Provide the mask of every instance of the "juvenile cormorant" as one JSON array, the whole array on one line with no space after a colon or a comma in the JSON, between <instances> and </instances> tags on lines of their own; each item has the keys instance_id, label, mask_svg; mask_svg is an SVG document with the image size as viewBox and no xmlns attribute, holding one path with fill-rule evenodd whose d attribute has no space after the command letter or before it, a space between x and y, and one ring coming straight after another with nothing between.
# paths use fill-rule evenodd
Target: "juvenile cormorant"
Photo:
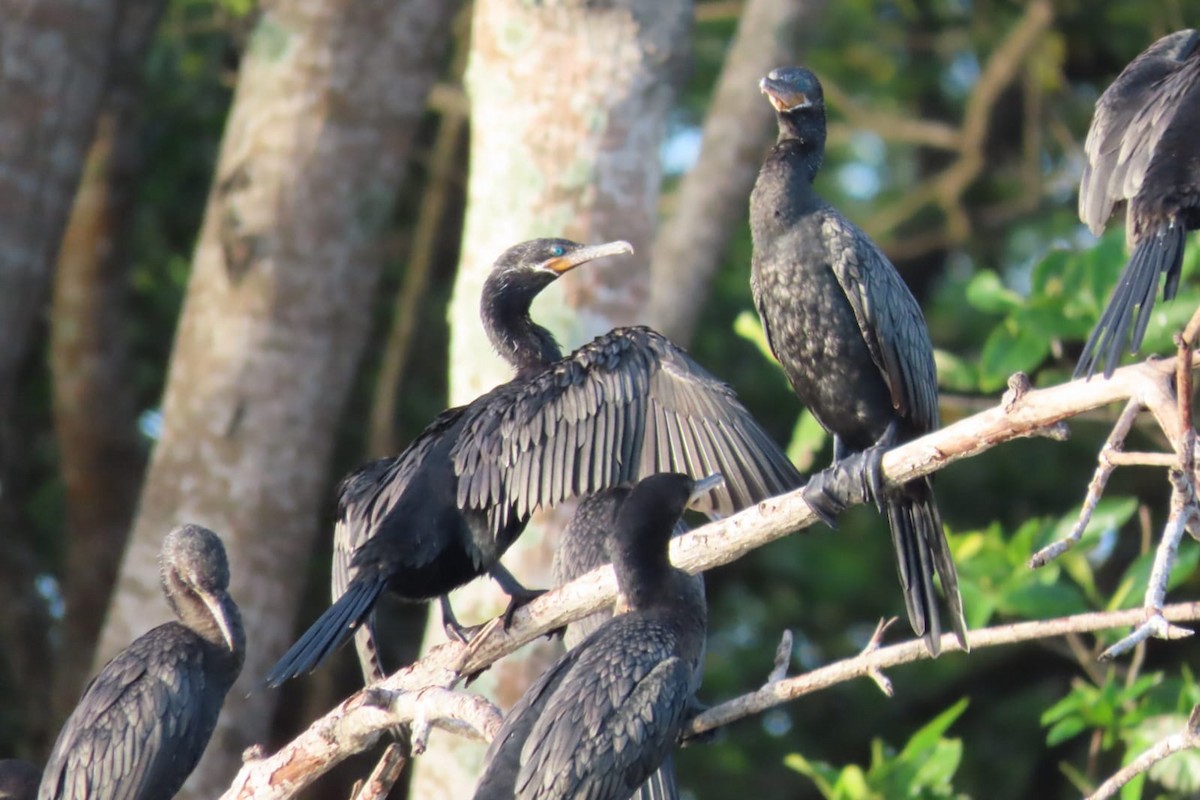
<instances>
[{"instance_id":1,"label":"juvenile cormorant","mask_svg":"<svg viewBox=\"0 0 1200 800\"><path fill-rule=\"evenodd\" d=\"M835 462L847 455L892 446L936 429L939 424L936 372L930 338L919 305L886 256L867 235L817 194L812 185L823 159L826 131L823 93L817 77L805 68L780 68L759 83L776 111L780 135L760 169L749 205L753 247L751 284L755 301L769 344L800 400L833 435ZM935 568L940 576L959 641L967 645L956 571L944 534L929 478L920 478L875 496L888 515L910 622L935 656L939 651L940 624L933 578ZM883 486L876 458L872 485Z\"/></svg>"},{"instance_id":2,"label":"juvenile cormorant","mask_svg":"<svg viewBox=\"0 0 1200 800\"><path fill-rule=\"evenodd\" d=\"M564 529L554 553L552 569L554 587L559 587L609 562L608 541L618 524L618 513L632 491L627 484L593 494L581 502L571 520ZM662 764L635 793L631 800L676 800L679 796L672 756L668 755ZM564 641L568 649L575 647L617 613L622 613L629 607L625 598L618 598L615 608L599 611L569 624L565 630ZM686 584L681 584L682 592L678 601L691 609L691 614L702 615L707 612L703 576L695 573ZM689 529L681 519L675 526L673 536L680 536ZM701 678L699 667L694 681L698 686Z\"/></svg>"},{"instance_id":3,"label":"juvenile cormorant","mask_svg":"<svg viewBox=\"0 0 1200 800\"><path fill-rule=\"evenodd\" d=\"M176 527L164 540L161 557L161 579L166 597L179 621L163 624L142 635L104 666L87 688L61 731L48 760L38 794L39 800L160 800L174 796L198 762L213 731L226 694L242 668L245 642L239 610L228 593L229 570L223 545L215 533L194 524Z\"/></svg>"},{"instance_id":4,"label":"juvenile cormorant","mask_svg":"<svg viewBox=\"0 0 1200 800\"><path fill-rule=\"evenodd\" d=\"M1116 204L1126 200L1126 241L1133 251L1109 302L1085 346L1074 376L1091 376L1101 360L1106 378L1111 376L1126 345L1132 354L1139 350L1152 310L1160 277L1165 274L1163 301L1172 300L1178 286L1187 233L1200 227L1200 138L1195 134L1200 126L1200 34L1189 28L1161 38L1133 60L1098 99L1085 145L1086 158L1079 194L1079 217L1099 236Z\"/></svg>"},{"instance_id":5,"label":"juvenile cormorant","mask_svg":"<svg viewBox=\"0 0 1200 800\"><path fill-rule=\"evenodd\" d=\"M609 554L628 610L606 622L545 672L513 707L488 750L474 800L563 800L586 797L592 800L627 800L673 751L691 710L706 629L706 609L686 599L695 586L688 575L670 565L667 548L674 526L692 497L707 490L718 475L697 482L681 474L658 474L639 481L621 506L609 538Z\"/></svg>"},{"instance_id":6,"label":"juvenile cormorant","mask_svg":"<svg viewBox=\"0 0 1200 800\"><path fill-rule=\"evenodd\" d=\"M784 453L738 401L734 393L663 336L645 327L615 328L563 358L551 333L531 320L529 306L537 294L566 271L600 257L633 252L625 241L588 247L563 239L539 239L511 247L499 258L483 286L481 309L483 323L493 347L516 369L516 376L465 406L445 410L400 456L371 462L344 480L340 489L333 573L334 603L275 665L265 682L272 687L313 669L365 622L384 588L409 601L439 598L449 634L460 630L444 595L450 590L488 572L512 596L509 613L531 596L501 565L499 559L524 529L533 510L662 471L725 474L726 484L705 500L701 511L724 515L801 485L801 477ZM381 674L368 624L358 639L369 677Z\"/></svg>"}]
</instances>

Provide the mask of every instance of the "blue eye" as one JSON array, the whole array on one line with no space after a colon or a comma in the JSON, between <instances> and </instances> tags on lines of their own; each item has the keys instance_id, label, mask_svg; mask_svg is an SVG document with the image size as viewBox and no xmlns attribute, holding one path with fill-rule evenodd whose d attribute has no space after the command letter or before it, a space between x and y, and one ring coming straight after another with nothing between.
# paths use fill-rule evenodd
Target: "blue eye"
<instances>
[{"instance_id":1,"label":"blue eye","mask_svg":"<svg viewBox=\"0 0 1200 800\"><path fill-rule=\"evenodd\" d=\"M551 248L551 254L556 257L562 256L565 252L565 248L560 245L556 245Z\"/></svg>"}]
</instances>

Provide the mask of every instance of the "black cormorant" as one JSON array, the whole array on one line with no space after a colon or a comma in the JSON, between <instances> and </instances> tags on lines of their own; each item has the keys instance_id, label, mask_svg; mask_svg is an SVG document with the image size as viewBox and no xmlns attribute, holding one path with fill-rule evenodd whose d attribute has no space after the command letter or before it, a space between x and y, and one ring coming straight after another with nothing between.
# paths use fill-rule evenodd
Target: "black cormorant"
<instances>
[{"instance_id":1,"label":"black cormorant","mask_svg":"<svg viewBox=\"0 0 1200 800\"><path fill-rule=\"evenodd\" d=\"M563 532L555 549L552 568L554 586L559 587L609 562L608 540L617 526L618 512L632 491L628 484L597 492L583 500ZM669 754L662 764L635 793L631 800L675 800L679 795L672 758ZM574 648L615 614L628 610L628 602L619 596L615 608L599 611L569 624L565 630L564 641L568 649ZM697 573L685 584L679 586L683 590L679 601L690 609L692 614L701 615L707 613L703 577ZM681 535L689 529L681 519L676 524L673 535ZM694 682L699 685L701 677L699 669Z\"/></svg>"},{"instance_id":2,"label":"black cormorant","mask_svg":"<svg viewBox=\"0 0 1200 800\"><path fill-rule=\"evenodd\" d=\"M769 343L798 397L834 437L834 458L895 445L936 429L939 424L937 382L931 342L919 305L886 256L867 235L817 194L812 185L823 160L826 132L822 87L814 74L803 67L774 69L759 85L776 110L780 135L761 168L749 202L753 249L751 282L755 303ZM934 569L940 575L958 638L966 647L966 634L955 568L945 537L929 478L920 478L876 496L889 518L910 624L933 654L939 653L940 625L933 579ZM872 485L882 486L876 459Z\"/></svg>"},{"instance_id":3,"label":"black cormorant","mask_svg":"<svg viewBox=\"0 0 1200 800\"><path fill-rule=\"evenodd\" d=\"M484 771L475 793L476 800L563 800L586 797L592 800L627 800L672 752L690 713L695 710L694 695L706 628L706 609L686 599L695 588L690 576L669 564L668 547L673 528L691 498L704 491L721 476L695 481L682 474L652 475L636 484L620 508L607 545L628 610L606 622L545 672L510 711L486 754Z\"/></svg>"},{"instance_id":4,"label":"black cormorant","mask_svg":"<svg viewBox=\"0 0 1200 800\"><path fill-rule=\"evenodd\" d=\"M166 623L142 635L104 666L87 688L59 735L47 763L38 794L39 800L158 800L174 796L198 762L213 731L226 694L242 668L245 642L240 613L228 592L229 570L223 545L215 533L199 526L185 525L174 529L166 538L160 555L163 590L179 621Z\"/></svg>"},{"instance_id":5,"label":"black cormorant","mask_svg":"<svg viewBox=\"0 0 1200 800\"><path fill-rule=\"evenodd\" d=\"M1079 193L1079 216L1097 236L1103 230L1115 204L1126 200L1126 242L1133 251L1109 302L1085 346L1074 376L1091 376L1101 360L1106 378L1111 376L1126 345L1133 354L1139 350L1152 310L1160 277L1165 274L1163 301L1172 300L1178 287L1187 232L1200 228L1200 122L1200 34L1191 29L1179 31L1159 39L1130 63L1098 100L1085 145L1086 160Z\"/></svg>"},{"instance_id":6,"label":"black cormorant","mask_svg":"<svg viewBox=\"0 0 1200 800\"><path fill-rule=\"evenodd\" d=\"M407 600L441 599L444 622L452 636L458 629L445 594L479 575L490 573L513 598L510 611L531 596L498 561L524 528L532 511L657 472L675 470L696 474L723 473L727 482L698 510L724 515L801 485L800 475L780 448L743 407L727 385L717 380L666 338L645 327L617 328L563 357L551 333L530 319L530 304L539 292L568 270L600 257L633 252L627 242L585 246L563 239L539 239L514 246L500 256L483 287L480 315L492 345L515 368L517 376L466 405L445 411L399 456L369 463L342 482L336 526L333 587L336 600L272 669L265 682L272 686L313 669L362 624L385 588ZM368 624L358 638L368 677L381 675Z\"/></svg>"},{"instance_id":7,"label":"black cormorant","mask_svg":"<svg viewBox=\"0 0 1200 800\"><path fill-rule=\"evenodd\" d=\"M37 793L41 774L34 765L19 759L0 759L0 800L35 800Z\"/></svg>"}]
</instances>

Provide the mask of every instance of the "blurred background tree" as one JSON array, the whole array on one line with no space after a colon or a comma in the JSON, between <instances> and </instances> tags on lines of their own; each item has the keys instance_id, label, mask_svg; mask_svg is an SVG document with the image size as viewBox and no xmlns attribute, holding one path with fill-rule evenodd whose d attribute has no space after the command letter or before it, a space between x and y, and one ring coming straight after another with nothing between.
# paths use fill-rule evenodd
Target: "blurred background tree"
<instances>
[{"instance_id":1,"label":"blurred background tree","mask_svg":"<svg viewBox=\"0 0 1200 800\"><path fill-rule=\"evenodd\" d=\"M160 619L151 555L176 517L212 525L231 546L236 598L250 609L247 686L327 601L333 482L367 456L396 452L442 408L484 386L450 389L450 340L473 341L478 270L505 245L534 233L636 239L650 285L575 327L556 311L561 332L642 319L667 328L738 392L804 468L826 464L831 450L761 350L749 293L745 197L771 133L769 109L755 87L765 63L803 62L822 77L831 116L830 146L819 189L882 244L925 307L937 352L947 422L992 404L1011 371L1027 370L1037 385L1064 381L1124 262L1121 225L1097 242L1076 219L1074 197L1094 98L1154 38L1200 21L1185 0L1086 2L698 0L668 64L646 67L664 123L648 123L645 141L550 184L531 171L490 176L478 161L510 155L496 102L527 125L554 91L512 88L475 46L496 40L549 70L498 0L453 3L384 4L358 17L313 0L259 8L250 0L173 0L95 7L99 22L77 32L53 14L27 23L58 43L42 72L0 72L5 137L0 137L0 186L41 186L42 210L6 189L0 233L0 467L4 620L0 630L0 754L41 760L87 675L130 520L137 518L99 658ZM1187 714L1200 693L1189 669L1196 644L1153 642L1117 665L1098 665L1094 641L1078 639L958 656L895 670L892 700L866 681L841 686L731 727L712 745L685 749L678 758L681 782L692 797L1075 797ZM1071 524L1116 411L1076 421L1070 442L1020 441L944 470L937 490L961 572L971 625L1138 604L1166 506L1161 470L1119 470L1082 546L1059 564L1030 572L1027 555ZM712 613L703 701L718 701L761 683L782 627L796 631L795 671L853 654L902 603L883 520L865 508L848 514L835 535L822 530L778 542L708 576ZM278 745L361 681L349 648L326 669L275 694L234 692L195 788L208 797L252 740ZM650 188L664 175L656 243L647 208L614 208L567 196L632 168ZM389 665L411 658L419 645L426 609L388 605L381 615ZM1156 308L1145 350L1162 349L1200 300L1187 278L1198 266L1193 247L1179 300ZM1200 792L1200 757L1189 753L1163 764L1142 793L1181 798ZM251 418L255 435L180 449L182 398L196 403L194 425L234 430ZM1196 546L1183 544L1174 593L1196 597ZM344 797L365 756L319 783L312 797ZM228 405L221 370L248 369L264 351L282 360L229 379L242 401ZM289 160L250 149L256 131L267 143L304 142ZM296 77L294 42L328 57ZM421 31L420 43L397 53L388 31ZM296 338L301 328L328 338L321 359ZM53 81L73 69L83 75L68 99ZM295 399L316 384L324 393L320 408ZM60 148L48 163L30 159L37 145ZM303 38L313 20L335 32ZM66 116L46 121L46 102Z\"/></svg>"}]
</instances>

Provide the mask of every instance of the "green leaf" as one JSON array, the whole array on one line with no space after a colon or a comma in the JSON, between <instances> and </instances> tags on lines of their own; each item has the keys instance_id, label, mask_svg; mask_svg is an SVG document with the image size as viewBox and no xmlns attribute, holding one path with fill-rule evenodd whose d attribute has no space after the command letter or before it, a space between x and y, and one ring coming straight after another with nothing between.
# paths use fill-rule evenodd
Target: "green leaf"
<instances>
[{"instance_id":1,"label":"green leaf","mask_svg":"<svg viewBox=\"0 0 1200 800\"><path fill-rule=\"evenodd\" d=\"M1141 603L1148 584L1156 553L1152 551L1141 555L1128 567L1110 604L1110 608L1132 608ZM1168 581L1168 590L1175 588L1192 576L1200 562L1200 548L1182 542Z\"/></svg>"},{"instance_id":2,"label":"green leaf","mask_svg":"<svg viewBox=\"0 0 1200 800\"><path fill-rule=\"evenodd\" d=\"M839 778L839 770L824 762L812 762L799 753L792 753L785 756L784 761L785 766L809 778L816 786L819 792L827 799L834 798L835 793L834 787Z\"/></svg>"},{"instance_id":3,"label":"green leaf","mask_svg":"<svg viewBox=\"0 0 1200 800\"><path fill-rule=\"evenodd\" d=\"M1085 721L1079 717L1071 717L1062 720L1052 726L1046 735L1046 742L1048 746L1055 746L1076 736L1085 731L1088 727Z\"/></svg>"},{"instance_id":4,"label":"green leaf","mask_svg":"<svg viewBox=\"0 0 1200 800\"><path fill-rule=\"evenodd\" d=\"M1024 299L1017 293L1005 287L997 274L990 270L981 270L971 280L966 289L967 300L973 307L983 312L1000 314L1012 311L1021 307Z\"/></svg>"},{"instance_id":5,"label":"green leaf","mask_svg":"<svg viewBox=\"0 0 1200 800\"><path fill-rule=\"evenodd\" d=\"M978 368L973 360L966 360L946 350L934 348L934 356L939 387L944 390L958 392L971 392L977 390L979 378Z\"/></svg>"},{"instance_id":6,"label":"green leaf","mask_svg":"<svg viewBox=\"0 0 1200 800\"><path fill-rule=\"evenodd\" d=\"M910 758L921 755L935 746L942 736L966 709L969 702L967 698L962 698L948 709L944 711L912 735L901 753L900 758Z\"/></svg>"},{"instance_id":7,"label":"green leaf","mask_svg":"<svg viewBox=\"0 0 1200 800\"><path fill-rule=\"evenodd\" d=\"M770 361L778 363L772 353L764 331L756 314L748 310L742 310L734 320L733 330L739 336L753 343L760 352Z\"/></svg>"},{"instance_id":8,"label":"green leaf","mask_svg":"<svg viewBox=\"0 0 1200 800\"><path fill-rule=\"evenodd\" d=\"M809 410L805 409L798 418L786 451L789 458L801 472L811 471L814 465L815 457L825 444L828 434Z\"/></svg>"},{"instance_id":9,"label":"green leaf","mask_svg":"<svg viewBox=\"0 0 1200 800\"><path fill-rule=\"evenodd\" d=\"M1076 586L1065 583L1027 583L1016 587L1005 595L1001 607L1004 612L1027 619L1043 619L1085 612L1089 607L1083 595Z\"/></svg>"},{"instance_id":10,"label":"green leaf","mask_svg":"<svg viewBox=\"0 0 1200 800\"><path fill-rule=\"evenodd\" d=\"M1050 342L1035 331L1020 327L1014 320L1009 319L991 331L985 343L980 358L980 388L984 391L994 391L1004 386L1011 375L1019 371L1031 372L1044 361L1050 350Z\"/></svg>"}]
</instances>

